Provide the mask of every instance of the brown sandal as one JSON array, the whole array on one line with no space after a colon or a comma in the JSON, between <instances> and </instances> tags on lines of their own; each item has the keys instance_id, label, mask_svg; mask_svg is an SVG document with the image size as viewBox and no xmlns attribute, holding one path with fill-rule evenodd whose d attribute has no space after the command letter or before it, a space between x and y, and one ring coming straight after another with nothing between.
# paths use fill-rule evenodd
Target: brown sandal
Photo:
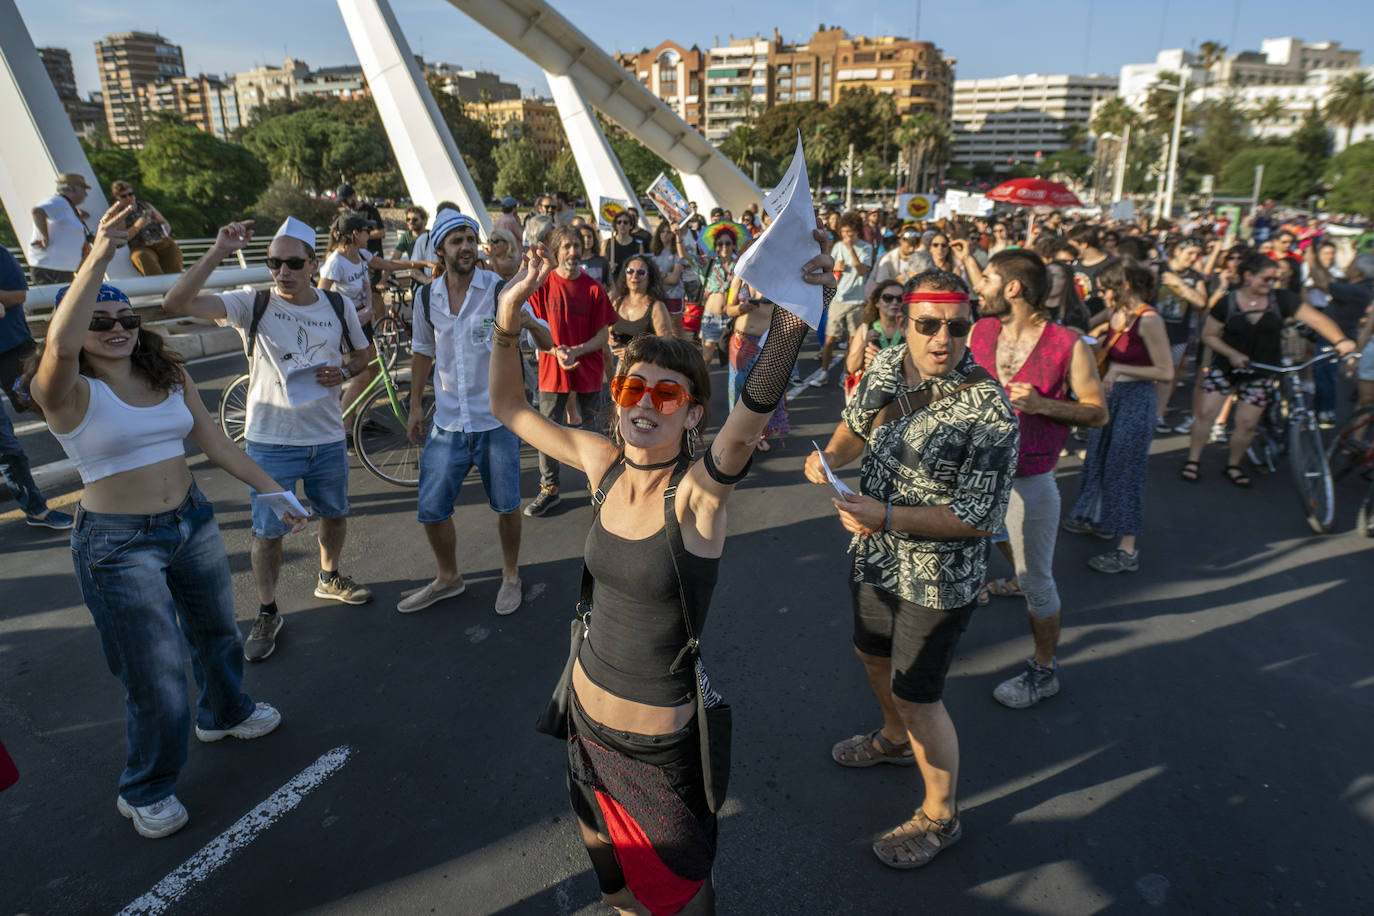
<instances>
[{"instance_id":1,"label":"brown sandal","mask_svg":"<svg viewBox=\"0 0 1374 916\"><path fill-rule=\"evenodd\" d=\"M904 870L918 868L928 864L938 854L958 841L962 835L962 828L957 814L946 821L936 821L929 818L922 809L918 809L910 820L879 837L872 845L874 853L882 863L892 868Z\"/></svg>"},{"instance_id":2,"label":"brown sandal","mask_svg":"<svg viewBox=\"0 0 1374 916\"><path fill-rule=\"evenodd\" d=\"M879 728L866 735L856 735L851 738L839 742L832 747L832 759L842 766L857 768L865 768L885 763L901 766L912 766L916 763L913 751L909 742L899 744L890 741L883 736Z\"/></svg>"}]
</instances>

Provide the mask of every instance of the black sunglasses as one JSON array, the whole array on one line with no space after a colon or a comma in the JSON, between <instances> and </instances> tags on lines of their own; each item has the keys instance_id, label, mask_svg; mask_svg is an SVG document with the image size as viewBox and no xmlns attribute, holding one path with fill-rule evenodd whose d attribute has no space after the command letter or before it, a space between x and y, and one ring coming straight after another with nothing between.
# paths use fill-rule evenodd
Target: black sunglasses
<instances>
[{"instance_id":1,"label":"black sunglasses","mask_svg":"<svg viewBox=\"0 0 1374 916\"><path fill-rule=\"evenodd\" d=\"M947 327L951 338L963 338L968 336L973 325L971 320L964 318L942 319L930 317L907 317L919 335L932 338L938 334L942 326Z\"/></svg>"},{"instance_id":2,"label":"black sunglasses","mask_svg":"<svg viewBox=\"0 0 1374 916\"><path fill-rule=\"evenodd\" d=\"M139 328L141 324L141 316L137 314L122 314L115 316L92 316L88 326L90 331L101 332L111 330L118 323L124 330L133 330Z\"/></svg>"},{"instance_id":3,"label":"black sunglasses","mask_svg":"<svg viewBox=\"0 0 1374 916\"><path fill-rule=\"evenodd\" d=\"M302 270L308 259L300 257L284 258L269 257L266 258L265 263L269 270L276 271L285 266L293 270Z\"/></svg>"},{"instance_id":4,"label":"black sunglasses","mask_svg":"<svg viewBox=\"0 0 1374 916\"><path fill-rule=\"evenodd\" d=\"M902 296L899 294L884 294L880 296L880 300L885 303L897 303L901 302Z\"/></svg>"}]
</instances>

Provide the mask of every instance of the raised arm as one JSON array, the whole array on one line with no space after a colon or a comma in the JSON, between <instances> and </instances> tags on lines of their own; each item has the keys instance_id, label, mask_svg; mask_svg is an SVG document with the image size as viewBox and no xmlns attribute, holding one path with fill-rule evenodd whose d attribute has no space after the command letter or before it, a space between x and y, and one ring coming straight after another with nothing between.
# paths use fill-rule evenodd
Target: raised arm
<instances>
[{"instance_id":1,"label":"raised arm","mask_svg":"<svg viewBox=\"0 0 1374 916\"><path fill-rule=\"evenodd\" d=\"M205 254L180 276L165 296L162 306L164 310L171 314L214 320L226 318L226 311L220 296L200 293L213 271L229 254L243 250L252 240L252 219L221 226L215 241Z\"/></svg>"},{"instance_id":2,"label":"raised arm","mask_svg":"<svg viewBox=\"0 0 1374 916\"><path fill-rule=\"evenodd\" d=\"M608 438L592 432L558 425L534 410L526 399L518 345L521 306L539 289L554 268L543 243L525 250L520 270L504 288L498 304L496 326L493 331L493 349L489 375L490 405L493 414L503 425L537 450L555 460L582 469L595 483L616 458L617 450ZM596 336L604 340L604 332Z\"/></svg>"},{"instance_id":3,"label":"raised arm","mask_svg":"<svg viewBox=\"0 0 1374 916\"><path fill-rule=\"evenodd\" d=\"M58 431L65 432L80 421L73 413L84 413L83 394L78 388L79 359L106 269L119 248L127 244L129 232L124 226L124 220L132 210L132 206L116 203L107 210L98 223L92 248L69 287L47 330L42 358L31 384L31 396Z\"/></svg>"},{"instance_id":4,"label":"raised arm","mask_svg":"<svg viewBox=\"0 0 1374 916\"><path fill-rule=\"evenodd\" d=\"M970 285L976 288L982 281L982 269L972 252L969 241L965 239L950 239L951 251L961 262L967 274Z\"/></svg>"}]
</instances>

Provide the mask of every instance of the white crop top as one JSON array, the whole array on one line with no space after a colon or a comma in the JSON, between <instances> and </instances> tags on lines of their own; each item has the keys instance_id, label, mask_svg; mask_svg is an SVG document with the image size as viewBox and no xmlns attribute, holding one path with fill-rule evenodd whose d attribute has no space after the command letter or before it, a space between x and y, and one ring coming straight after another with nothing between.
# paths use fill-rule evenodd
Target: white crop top
<instances>
[{"instance_id":1,"label":"white crop top","mask_svg":"<svg viewBox=\"0 0 1374 916\"><path fill-rule=\"evenodd\" d=\"M80 424L69 433L54 435L77 468L84 484L185 454L184 441L195 423L180 388L174 388L163 402L150 407L135 407L124 402L102 381L86 376L90 394L86 413Z\"/></svg>"}]
</instances>

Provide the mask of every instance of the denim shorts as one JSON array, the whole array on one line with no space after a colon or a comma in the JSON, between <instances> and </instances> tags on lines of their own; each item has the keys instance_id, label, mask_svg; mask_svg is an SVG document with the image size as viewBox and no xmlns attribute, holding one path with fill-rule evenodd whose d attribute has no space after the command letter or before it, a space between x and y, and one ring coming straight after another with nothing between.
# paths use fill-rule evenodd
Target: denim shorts
<instances>
[{"instance_id":1,"label":"denim shorts","mask_svg":"<svg viewBox=\"0 0 1374 916\"><path fill-rule=\"evenodd\" d=\"M421 455L417 518L421 524L438 523L451 517L463 482L470 469L475 465L488 496L490 509L499 514L508 514L517 510L521 503L519 483L520 471L519 438L504 427L476 433L450 432L432 424Z\"/></svg>"},{"instance_id":2,"label":"denim shorts","mask_svg":"<svg viewBox=\"0 0 1374 916\"><path fill-rule=\"evenodd\" d=\"M1374 340L1365 345L1362 351L1361 357L1357 365L1357 378L1361 381L1374 381Z\"/></svg>"},{"instance_id":3,"label":"denim shorts","mask_svg":"<svg viewBox=\"0 0 1374 916\"><path fill-rule=\"evenodd\" d=\"M723 313L716 313L704 312L701 317L701 338L703 342L717 342L729 329L731 318Z\"/></svg>"},{"instance_id":4,"label":"denim shorts","mask_svg":"<svg viewBox=\"0 0 1374 916\"><path fill-rule=\"evenodd\" d=\"M247 454L285 491L295 492L297 482L303 482L305 497L312 515L322 518L340 518L348 516L348 461L345 441L309 446L266 444L248 441ZM261 539L274 540L284 536L289 530L273 511L259 500L257 491L250 489L253 535Z\"/></svg>"}]
</instances>

